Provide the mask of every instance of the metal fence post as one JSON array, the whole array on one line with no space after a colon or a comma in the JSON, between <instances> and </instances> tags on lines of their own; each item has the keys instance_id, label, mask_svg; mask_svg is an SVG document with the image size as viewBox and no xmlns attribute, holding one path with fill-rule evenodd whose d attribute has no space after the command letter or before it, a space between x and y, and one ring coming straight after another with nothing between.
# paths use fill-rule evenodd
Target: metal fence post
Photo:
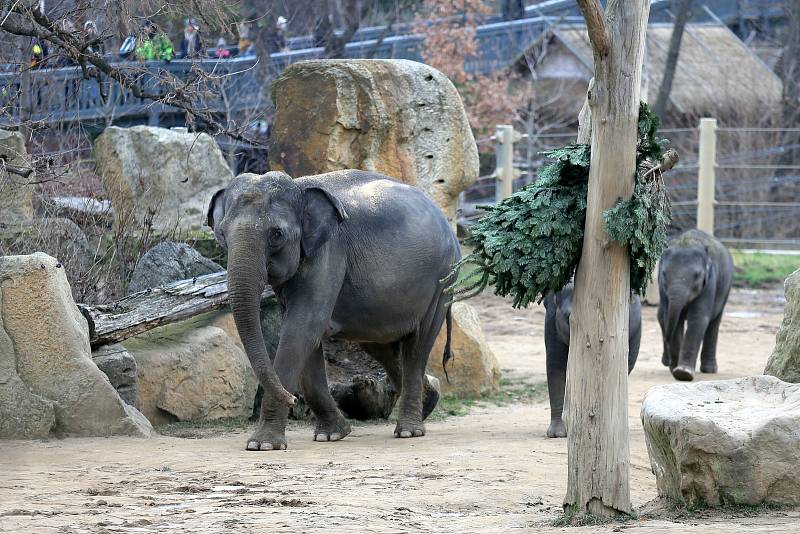
<instances>
[{"instance_id":1,"label":"metal fence post","mask_svg":"<svg viewBox=\"0 0 800 534\"><path fill-rule=\"evenodd\" d=\"M697 202L697 227L710 235L714 236L715 171L716 163L716 138L717 120L712 118L701 118L699 125L699 160Z\"/></svg>"},{"instance_id":2,"label":"metal fence post","mask_svg":"<svg viewBox=\"0 0 800 534\"><path fill-rule=\"evenodd\" d=\"M495 176L497 181L496 186L496 201L500 202L513 194L513 184L514 172L513 165L514 143L514 130L512 125L497 125L495 134L496 166Z\"/></svg>"}]
</instances>

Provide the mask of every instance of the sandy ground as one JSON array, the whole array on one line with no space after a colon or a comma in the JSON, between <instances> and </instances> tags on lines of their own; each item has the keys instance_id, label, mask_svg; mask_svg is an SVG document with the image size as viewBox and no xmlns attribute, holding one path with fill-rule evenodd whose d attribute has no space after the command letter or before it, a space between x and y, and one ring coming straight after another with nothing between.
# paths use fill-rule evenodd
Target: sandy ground
<instances>
[{"instance_id":1,"label":"sandy ground","mask_svg":"<svg viewBox=\"0 0 800 534\"><path fill-rule=\"evenodd\" d=\"M468 415L427 424L428 436L408 441L391 438L393 424L356 424L352 435L337 443L312 443L311 429L297 424L289 433L289 451L247 453L243 448L248 432L244 430L202 439L159 437L150 440L121 438L52 440L40 442L0 442L0 532L317 532L532 532L565 530L551 525L559 516L566 485L566 441L544 438L549 418L546 398L537 403L474 407ZM760 373L773 347L784 307L780 290L748 292L738 291L732 296L722 327L719 350L720 379ZM475 298L489 340L508 379L544 381L543 309L513 310L506 301L490 296ZM639 510L656 496L639 416L640 402L649 387L673 381L660 362L661 341L654 307L644 309L642 349L631 380L629 405L632 455L631 486L633 503ZM576 529L594 532L799 532L800 510L775 510L753 516L744 512L641 515L638 520Z\"/></svg>"}]
</instances>

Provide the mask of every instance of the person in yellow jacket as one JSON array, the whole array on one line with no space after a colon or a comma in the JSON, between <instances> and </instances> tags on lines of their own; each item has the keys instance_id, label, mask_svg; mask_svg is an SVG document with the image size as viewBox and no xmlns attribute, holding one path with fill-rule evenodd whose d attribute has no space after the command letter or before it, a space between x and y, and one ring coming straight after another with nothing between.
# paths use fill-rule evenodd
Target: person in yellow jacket
<instances>
[{"instance_id":1,"label":"person in yellow jacket","mask_svg":"<svg viewBox=\"0 0 800 534\"><path fill-rule=\"evenodd\" d=\"M141 61L160 60L170 62L174 57L174 49L170 40L164 32L160 30L156 24L151 22L146 26L145 31L135 51L136 57Z\"/></svg>"}]
</instances>

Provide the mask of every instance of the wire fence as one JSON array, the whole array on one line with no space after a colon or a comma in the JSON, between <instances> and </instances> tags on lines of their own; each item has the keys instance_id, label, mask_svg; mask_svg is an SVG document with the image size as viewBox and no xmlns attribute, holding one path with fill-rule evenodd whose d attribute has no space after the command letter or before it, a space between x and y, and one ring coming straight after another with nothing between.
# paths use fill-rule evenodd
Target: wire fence
<instances>
[{"instance_id":1,"label":"wire fence","mask_svg":"<svg viewBox=\"0 0 800 534\"><path fill-rule=\"evenodd\" d=\"M713 214L715 236L733 246L748 248L800 249L800 128L743 127L716 127L716 155ZM698 214L699 128L666 128L658 131L659 136L667 139L680 154L681 162L664 177L672 204L672 235L696 227ZM515 145L513 165L516 171L512 188L516 191L535 180L539 169L547 161L541 153L575 141L576 131L560 131L521 136ZM468 225L483 213L479 206L495 203L497 186L496 158L492 152L497 139L493 137L479 140L482 166L480 179L461 196L461 220Z\"/></svg>"}]
</instances>

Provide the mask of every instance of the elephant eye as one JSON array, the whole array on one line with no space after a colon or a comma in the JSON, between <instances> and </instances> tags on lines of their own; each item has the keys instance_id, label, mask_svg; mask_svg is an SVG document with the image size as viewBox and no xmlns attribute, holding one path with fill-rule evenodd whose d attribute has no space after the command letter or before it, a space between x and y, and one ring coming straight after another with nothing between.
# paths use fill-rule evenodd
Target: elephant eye
<instances>
[{"instance_id":1,"label":"elephant eye","mask_svg":"<svg viewBox=\"0 0 800 534\"><path fill-rule=\"evenodd\" d=\"M278 245L282 243L284 239L284 235L281 229L277 228L273 228L270 232L270 243L273 245Z\"/></svg>"}]
</instances>

